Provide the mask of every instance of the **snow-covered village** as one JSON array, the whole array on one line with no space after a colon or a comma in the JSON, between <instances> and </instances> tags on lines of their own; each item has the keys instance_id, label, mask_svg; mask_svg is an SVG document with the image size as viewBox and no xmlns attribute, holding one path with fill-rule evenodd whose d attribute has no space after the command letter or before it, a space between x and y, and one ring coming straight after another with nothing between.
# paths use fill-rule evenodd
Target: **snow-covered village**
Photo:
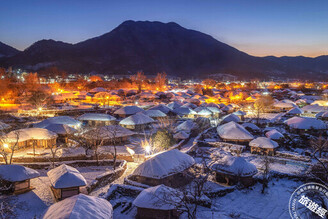
<instances>
[{"instance_id":1,"label":"snow-covered village","mask_svg":"<svg viewBox=\"0 0 328 219\"><path fill-rule=\"evenodd\" d=\"M303 21L296 12L288 13L272 2L246 5L239 1L234 5L224 1L173 3L126 3L106 1L79 1L61 2L33 1L19 2L14 0L0 2L0 24L1 34L0 38L12 46L0 42L0 219L219 219L319 219L328 217L328 62L325 44L320 45L320 36L314 46L316 26L307 27L309 20L316 19L323 7L298 4L298 10L317 11ZM268 15L280 10L279 16L297 23L312 31L311 41L298 30L293 29L298 37L291 37L290 23L254 13L253 7L261 7ZM261 26L263 21L271 25ZM21 16L27 13L34 16ZM274 35L267 27L275 31Z\"/></svg>"}]
</instances>

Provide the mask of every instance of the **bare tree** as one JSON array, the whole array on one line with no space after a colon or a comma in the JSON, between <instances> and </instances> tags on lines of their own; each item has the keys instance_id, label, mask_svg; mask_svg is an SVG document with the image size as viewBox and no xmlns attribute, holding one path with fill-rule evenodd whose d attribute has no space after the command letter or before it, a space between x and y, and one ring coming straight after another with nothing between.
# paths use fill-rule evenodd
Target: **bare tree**
<instances>
[{"instance_id":1,"label":"bare tree","mask_svg":"<svg viewBox=\"0 0 328 219\"><path fill-rule=\"evenodd\" d=\"M3 158L6 164L12 164L13 157L15 152L18 148L18 145L20 136L20 132L19 130L15 130L15 131L10 132L9 136L4 133L0 136L0 154Z\"/></svg>"},{"instance_id":2,"label":"bare tree","mask_svg":"<svg viewBox=\"0 0 328 219\"><path fill-rule=\"evenodd\" d=\"M108 126L105 126L101 128L104 129L104 135L108 138L110 142L113 147L114 151L110 150L110 152L113 157L113 167L114 171L116 169L117 153L117 146L119 142L118 143L118 138L120 127L119 125L112 125Z\"/></svg>"},{"instance_id":3,"label":"bare tree","mask_svg":"<svg viewBox=\"0 0 328 219\"><path fill-rule=\"evenodd\" d=\"M50 149L51 155L52 168L55 168L55 160L57 152L59 148L58 148L56 143L52 144L49 144L47 147L47 149Z\"/></svg>"},{"instance_id":4,"label":"bare tree","mask_svg":"<svg viewBox=\"0 0 328 219\"><path fill-rule=\"evenodd\" d=\"M156 87L159 91L163 91L165 90L166 80L166 74L164 73L158 73L156 77L155 78Z\"/></svg>"},{"instance_id":5,"label":"bare tree","mask_svg":"<svg viewBox=\"0 0 328 219\"><path fill-rule=\"evenodd\" d=\"M328 150L328 139L323 137L321 134L319 137L315 137L313 136L310 141L310 144L313 149L314 149L314 153L319 153L319 158L323 157L322 156L322 152L326 150Z\"/></svg>"},{"instance_id":6,"label":"bare tree","mask_svg":"<svg viewBox=\"0 0 328 219\"><path fill-rule=\"evenodd\" d=\"M87 152L92 149L93 145L91 140L90 139L91 135L89 135L88 131L91 131L85 128L80 128L79 132L76 133L70 136L70 137L73 141L77 142L79 146L85 149L85 154L87 157L89 153Z\"/></svg>"},{"instance_id":7,"label":"bare tree","mask_svg":"<svg viewBox=\"0 0 328 219\"><path fill-rule=\"evenodd\" d=\"M312 159L313 157L317 162L317 163L311 166L307 172L308 175L313 178L328 186L328 162L324 161L323 161L316 156L316 152L315 151L312 155Z\"/></svg>"},{"instance_id":8,"label":"bare tree","mask_svg":"<svg viewBox=\"0 0 328 219\"><path fill-rule=\"evenodd\" d=\"M266 188L268 187L269 178L270 174L270 166L272 162L272 160L269 156L265 154L263 158L263 167L262 165L263 170L263 174L262 191L260 192L264 193Z\"/></svg>"},{"instance_id":9,"label":"bare tree","mask_svg":"<svg viewBox=\"0 0 328 219\"><path fill-rule=\"evenodd\" d=\"M143 72L137 72L137 74L136 74L132 76L131 75L131 80L137 84L138 88L138 90L139 94L142 90L142 86L145 80L147 79Z\"/></svg>"},{"instance_id":10,"label":"bare tree","mask_svg":"<svg viewBox=\"0 0 328 219\"><path fill-rule=\"evenodd\" d=\"M97 163L98 166L99 164L99 147L103 145L104 141L103 130L99 127L97 127L90 130L85 137L87 138L88 144L90 144L91 145L94 152L94 155L96 159Z\"/></svg>"},{"instance_id":11,"label":"bare tree","mask_svg":"<svg viewBox=\"0 0 328 219\"><path fill-rule=\"evenodd\" d=\"M253 108L254 113L257 123L258 124L259 124L259 120L262 114L268 111L268 109L272 108L272 106L274 102L273 98L270 96L262 96L254 103Z\"/></svg>"},{"instance_id":12,"label":"bare tree","mask_svg":"<svg viewBox=\"0 0 328 219\"><path fill-rule=\"evenodd\" d=\"M174 206L178 211L186 213L189 219L197 219L197 213L199 206L204 205L209 205L212 203L206 203L206 199L203 198L210 192L210 188L207 186L207 182L212 178L213 172L210 167L212 164L216 162L216 158L213 159L215 160L207 161L203 155L202 162L193 166L187 171L185 171L185 177L189 177L192 181L192 182L182 187L177 188L177 189L170 192L165 193L162 197L158 197L163 204L168 204Z\"/></svg>"}]
</instances>

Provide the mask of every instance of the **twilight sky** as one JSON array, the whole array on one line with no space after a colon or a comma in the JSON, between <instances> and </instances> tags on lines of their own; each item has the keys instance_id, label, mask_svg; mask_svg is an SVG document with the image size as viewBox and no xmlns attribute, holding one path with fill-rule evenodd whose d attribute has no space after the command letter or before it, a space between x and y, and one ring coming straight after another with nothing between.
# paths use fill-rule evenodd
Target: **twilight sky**
<instances>
[{"instance_id":1,"label":"twilight sky","mask_svg":"<svg viewBox=\"0 0 328 219\"><path fill-rule=\"evenodd\" d=\"M112 0L15 0L0 0L0 41L22 50L29 46L36 41L43 39L51 39L74 43L109 32L125 20L144 20L168 22L173 21L184 27L197 30L211 35L217 39L252 55L261 56L271 55L280 56L286 55L291 56L303 55L308 56L328 55L328 0L322 0L184 0Z\"/></svg>"}]
</instances>

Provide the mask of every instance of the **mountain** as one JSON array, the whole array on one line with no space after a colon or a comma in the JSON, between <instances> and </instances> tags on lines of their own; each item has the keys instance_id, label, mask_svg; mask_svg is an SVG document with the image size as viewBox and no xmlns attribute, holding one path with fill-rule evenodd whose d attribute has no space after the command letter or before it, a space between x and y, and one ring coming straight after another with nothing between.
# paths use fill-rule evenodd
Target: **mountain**
<instances>
[{"instance_id":1,"label":"mountain","mask_svg":"<svg viewBox=\"0 0 328 219\"><path fill-rule=\"evenodd\" d=\"M0 57L7 57L15 55L19 53L20 51L16 49L1 42L0 43Z\"/></svg>"},{"instance_id":2,"label":"mountain","mask_svg":"<svg viewBox=\"0 0 328 219\"><path fill-rule=\"evenodd\" d=\"M164 71L170 75L186 77L205 77L209 74L222 73L227 73L246 78L271 76L280 77L306 77L310 75L321 76L328 72L327 55L315 58L299 57L255 57L247 54L219 41L208 35L197 31L184 28L173 22L167 23L143 21L126 21L106 34L75 44L70 44L52 40L40 40L25 50L13 56L2 60L1 65L19 67L36 70L50 66L56 66L66 71L87 73L93 71L108 74L125 74L143 71L147 74L152 74Z\"/></svg>"}]
</instances>

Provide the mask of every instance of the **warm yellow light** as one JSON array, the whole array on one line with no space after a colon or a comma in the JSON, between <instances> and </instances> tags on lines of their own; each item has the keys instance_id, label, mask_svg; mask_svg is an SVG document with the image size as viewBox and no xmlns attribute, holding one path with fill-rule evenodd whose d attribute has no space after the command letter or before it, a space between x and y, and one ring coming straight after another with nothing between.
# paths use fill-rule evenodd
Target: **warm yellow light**
<instances>
[{"instance_id":1,"label":"warm yellow light","mask_svg":"<svg viewBox=\"0 0 328 219\"><path fill-rule=\"evenodd\" d=\"M145 148L146 153L150 153L151 152L151 148L150 145L146 145Z\"/></svg>"},{"instance_id":2,"label":"warm yellow light","mask_svg":"<svg viewBox=\"0 0 328 219\"><path fill-rule=\"evenodd\" d=\"M8 144L4 144L3 146L4 148L8 148L9 147Z\"/></svg>"},{"instance_id":3,"label":"warm yellow light","mask_svg":"<svg viewBox=\"0 0 328 219\"><path fill-rule=\"evenodd\" d=\"M42 111L42 107L39 107L38 110L41 111Z\"/></svg>"}]
</instances>

